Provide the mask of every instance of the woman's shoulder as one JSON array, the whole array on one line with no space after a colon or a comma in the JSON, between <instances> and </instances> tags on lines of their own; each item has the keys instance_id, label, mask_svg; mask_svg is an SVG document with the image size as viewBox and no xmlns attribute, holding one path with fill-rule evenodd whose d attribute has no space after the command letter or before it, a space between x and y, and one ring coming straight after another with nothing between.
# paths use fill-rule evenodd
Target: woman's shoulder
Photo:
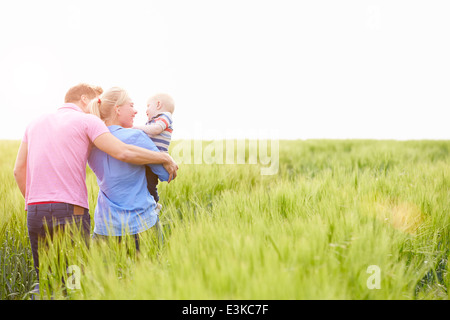
<instances>
[{"instance_id":1,"label":"woman's shoulder","mask_svg":"<svg viewBox=\"0 0 450 320\"><path fill-rule=\"evenodd\" d=\"M126 128L120 127L120 129L114 132L117 132L117 137L125 143L131 144L139 146L143 146L149 142L147 141L151 141L150 139L142 130L130 128Z\"/></svg>"}]
</instances>

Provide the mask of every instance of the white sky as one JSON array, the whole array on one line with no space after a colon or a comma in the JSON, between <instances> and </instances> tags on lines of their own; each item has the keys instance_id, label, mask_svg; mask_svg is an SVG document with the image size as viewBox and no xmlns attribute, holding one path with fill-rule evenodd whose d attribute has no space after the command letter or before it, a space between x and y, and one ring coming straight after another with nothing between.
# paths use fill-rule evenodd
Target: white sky
<instances>
[{"instance_id":1,"label":"white sky","mask_svg":"<svg viewBox=\"0 0 450 320\"><path fill-rule=\"evenodd\" d=\"M62 104L67 89L82 81L102 86L104 90L112 86L121 86L129 91L139 112L134 123L145 124L145 102L150 95L157 92L169 92L176 101L173 139L269 138L292 139L327 138L414 139L450 139L448 120L450 84L450 1L390 1L256 0L241 0L87 1L0 1L0 80L1 112L0 139L21 139L27 123L40 114L53 111Z\"/></svg>"}]
</instances>

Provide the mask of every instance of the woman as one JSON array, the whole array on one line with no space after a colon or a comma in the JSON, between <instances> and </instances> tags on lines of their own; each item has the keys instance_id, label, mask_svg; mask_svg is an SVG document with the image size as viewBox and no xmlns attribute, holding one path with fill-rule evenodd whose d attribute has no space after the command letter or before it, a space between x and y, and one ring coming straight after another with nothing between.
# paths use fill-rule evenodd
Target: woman
<instances>
[{"instance_id":1,"label":"woman","mask_svg":"<svg viewBox=\"0 0 450 320\"><path fill-rule=\"evenodd\" d=\"M156 204L153 198L148 192L144 165L135 165L120 161L94 147L88 159L88 164L96 175L99 188L97 203L94 216L94 238L105 236L121 237L126 234L134 235L136 242L136 249L139 250L139 238L138 234L154 226L158 222L158 217L155 211ZM158 151L158 149L148 136L142 131L131 128L133 124L133 120L137 112L128 94L124 89L114 87L107 91L98 99L93 100L90 105L90 112L99 117L103 120L112 134L123 142L145 148L154 151ZM157 164L148 165L161 181L168 181L169 175L162 165Z\"/></svg>"}]
</instances>

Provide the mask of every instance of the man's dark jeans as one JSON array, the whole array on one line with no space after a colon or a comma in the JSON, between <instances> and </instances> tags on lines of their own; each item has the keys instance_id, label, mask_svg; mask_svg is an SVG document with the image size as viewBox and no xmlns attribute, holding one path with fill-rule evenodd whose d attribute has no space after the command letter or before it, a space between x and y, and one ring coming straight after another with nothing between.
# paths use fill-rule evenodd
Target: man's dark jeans
<instances>
[{"instance_id":1,"label":"man's dark jeans","mask_svg":"<svg viewBox=\"0 0 450 320\"><path fill-rule=\"evenodd\" d=\"M47 237L52 239L55 232L59 230L63 232L69 224L76 224L80 230L88 246L90 231L90 219L89 210L84 208L65 203L45 203L43 204L28 205L27 221L28 231L31 246L35 269L37 274L37 279L39 282L39 257L38 252L39 246L39 242Z\"/></svg>"}]
</instances>

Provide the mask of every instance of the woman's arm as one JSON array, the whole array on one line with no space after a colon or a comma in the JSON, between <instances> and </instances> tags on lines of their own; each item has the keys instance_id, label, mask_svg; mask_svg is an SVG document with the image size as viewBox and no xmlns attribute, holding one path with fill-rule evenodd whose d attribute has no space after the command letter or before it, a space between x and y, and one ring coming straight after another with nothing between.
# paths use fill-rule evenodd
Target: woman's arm
<instances>
[{"instance_id":1,"label":"woman's arm","mask_svg":"<svg viewBox=\"0 0 450 320\"><path fill-rule=\"evenodd\" d=\"M94 145L99 149L121 161L139 165L148 164L162 164L169 174L169 178L168 182L176 178L178 167L169 154L150 150L136 146L124 143L110 133L103 133L94 140Z\"/></svg>"},{"instance_id":2,"label":"woman's arm","mask_svg":"<svg viewBox=\"0 0 450 320\"><path fill-rule=\"evenodd\" d=\"M28 153L27 143L23 142L22 141L18 151L18 152L14 168L14 176L17 184L24 198L25 198L26 190L26 179L27 157L27 151Z\"/></svg>"}]
</instances>

